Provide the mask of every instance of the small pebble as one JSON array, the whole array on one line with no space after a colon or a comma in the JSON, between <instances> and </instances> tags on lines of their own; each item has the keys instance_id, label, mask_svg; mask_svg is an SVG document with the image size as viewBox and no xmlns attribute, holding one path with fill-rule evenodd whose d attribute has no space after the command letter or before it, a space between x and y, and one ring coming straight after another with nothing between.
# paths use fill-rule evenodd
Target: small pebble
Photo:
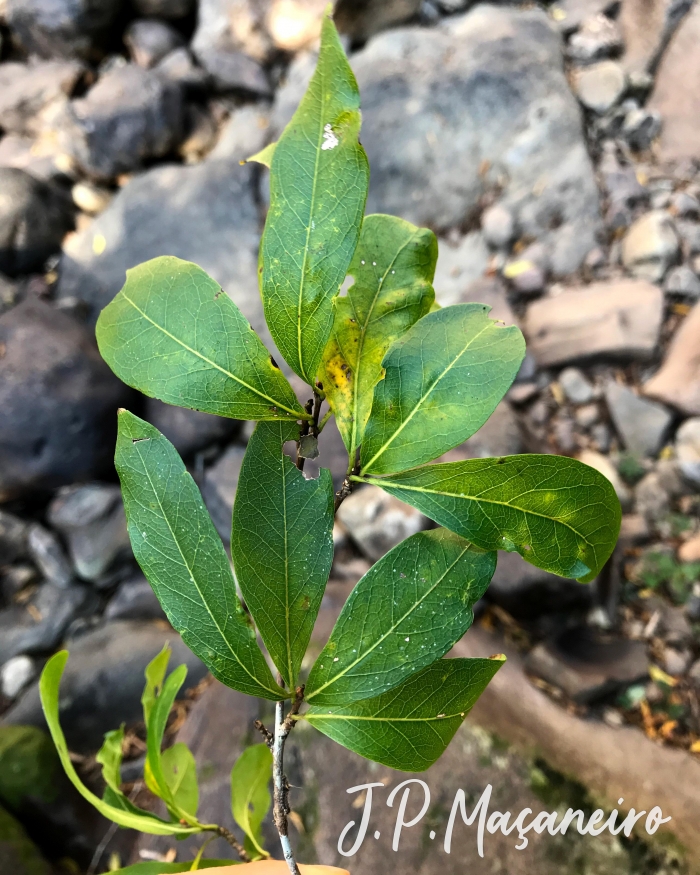
<instances>
[{"instance_id":1,"label":"small pebble","mask_svg":"<svg viewBox=\"0 0 700 875\"><path fill-rule=\"evenodd\" d=\"M36 670L33 659L26 655L19 655L8 660L0 669L0 688L4 696L10 699L16 698L19 694L34 678L36 674Z\"/></svg>"}]
</instances>

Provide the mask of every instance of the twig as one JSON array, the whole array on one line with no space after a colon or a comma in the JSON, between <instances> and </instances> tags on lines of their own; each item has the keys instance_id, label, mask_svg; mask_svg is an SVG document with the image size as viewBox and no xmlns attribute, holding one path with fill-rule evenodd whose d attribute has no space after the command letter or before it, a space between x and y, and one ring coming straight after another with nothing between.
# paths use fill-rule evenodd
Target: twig
<instances>
[{"instance_id":1,"label":"twig","mask_svg":"<svg viewBox=\"0 0 700 875\"><path fill-rule=\"evenodd\" d=\"M344 480L339 491L335 495L334 511L337 512L343 501L352 493L354 486L352 478L360 474L360 448L358 447L355 454L354 464L351 462Z\"/></svg>"},{"instance_id":2,"label":"twig","mask_svg":"<svg viewBox=\"0 0 700 875\"><path fill-rule=\"evenodd\" d=\"M260 733L263 737L268 747L272 750L274 746L274 736L265 726L259 719L254 721L254 726Z\"/></svg>"},{"instance_id":3,"label":"twig","mask_svg":"<svg viewBox=\"0 0 700 875\"><path fill-rule=\"evenodd\" d=\"M236 851L243 862L251 862L250 858L243 846L229 830L222 826L217 826L216 833L222 838Z\"/></svg>"},{"instance_id":4,"label":"twig","mask_svg":"<svg viewBox=\"0 0 700 875\"><path fill-rule=\"evenodd\" d=\"M296 443L297 450L296 467L301 471L303 471L305 462L305 458L300 455L300 449L301 439L310 433L311 425L310 420L303 420L300 432L300 440ZM312 411L314 406L314 400L313 398L306 402L305 408L304 408L307 414L312 415Z\"/></svg>"},{"instance_id":5,"label":"twig","mask_svg":"<svg viewBox=\"0 0 700 875\"><path fill-rule=\"evenodd\" d=\"M273 750L273 771L274 801L273 818L279 834L284 856L290 871L291 875L300 875L288 835L288 816L290 809L288 798L289 790L289 784L284 772L284 747L287 737L295 722L294 718L303 702L304 690L303 686L296 689L296 694L288 715L284 716L284 702L277 702L276 707L275 732ZM282 680L280 676L278 683Z\"/></svg>"}]
</instances>

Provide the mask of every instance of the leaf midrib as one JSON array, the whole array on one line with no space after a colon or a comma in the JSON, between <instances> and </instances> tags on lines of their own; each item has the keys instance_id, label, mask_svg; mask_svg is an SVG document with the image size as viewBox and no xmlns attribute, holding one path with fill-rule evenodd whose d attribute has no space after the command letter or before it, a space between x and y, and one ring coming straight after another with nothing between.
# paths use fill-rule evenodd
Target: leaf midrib
<instances>
[{"instance_id":1,"label":"leaf midrib","mask_svg":"<svg viewBox=\"0 0 700 875\"><path fill-rule=\"evenodd\" d=\"M379 449L364 467L365 470L369 470L374 462L384 453L412 419L435 388L440 382L451 370L475 341L486 331L492 326L487 325L473 337L469 341L461 351L433 382L429 388L420 398L411 411L398 428L384 444Z\"/></svg>"},{"instance_id":2,"label":"leaf midrib","mask_svg":"<svg viewBox=\"0 0 700 875\"><path fill-rule=\"evenodd\" d=\"M404 485L396 482L382 481L382 478L362 477L351 477L351 479L376 485L384 488L393 486L398 489L435 495L446 496L458 500L473 501L478 504L483 503L506 507L522 513L544 519L563 526L580 538L595 552L595 546L587 539L585 535L561 519L519 507L506 501L500 501L493 499L484 499L469 495L457 495L423 487Z\"/></svg>"},{"instance_id":3,"label":"leaf midrib","mask_svg":"<svg viewBox=\"0 0 700 875\"><path fill-rule=\"evenodd\" d=\"M191 580L195 587L203 605L225 643L235 660L256 685L278 696L279 691L273 689L264 684L250 672L234 651L210 609L187 561L177 538L163 507L160 497L153 483L149 471L139 447L137 445L136 452L141 462L150 486L157 501L162 517L166 523Z\"/></svg>"},{"instance_id":4,"label":"leaf midrib","mask_svg":"<svg viewBox=\"0 0 700 875\"><path fill-rule=\"evenodd\" d=\"M327 681L321 686L306 696L307 702L330 685L336 682L357 665L363 661L409 616L413 613L420 604L435 590L454 567L469 550L471 545L467 545L460 553L459 555L435 582L432 587L425 592L418 601L414 602L410 609L403 614L375 643L346 667Z\"/></svg>"},{"instance_id":5,"label":"leaf midrib","mask_svg":"<svg viewBox=\"0 0 700 875\"><path fill-rule=\"evenodd\" d=\"M324 720L344 720L386 722L409 722L422 723L448 720L457 717L461 717L466 713L466 707L465 710L441 716L420 718L412 717L388 717L357 715L327 714L303 714L297 719L305 719L311 722L315 719Z\"/></svg>"},{"instance_id":6,"label":"leaf midrib","mask_svg":"<svg viewBox=\"0 0 700 875\"><path fill-rule=\"evenodd\" d=\"M308 419L308 415L292 409L255 388L237 376L202 354L168 331L164 326L160 325L143 310L122 290L123 297L142 317L169 338L193 355L261 398L293 415L295 418Z\"/></svg>"}]
</instances>

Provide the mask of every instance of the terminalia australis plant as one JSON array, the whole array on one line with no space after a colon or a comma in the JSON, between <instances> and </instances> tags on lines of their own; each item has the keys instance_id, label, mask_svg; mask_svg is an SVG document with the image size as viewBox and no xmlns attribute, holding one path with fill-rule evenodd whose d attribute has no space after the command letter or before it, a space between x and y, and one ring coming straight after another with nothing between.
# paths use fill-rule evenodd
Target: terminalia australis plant
<instances>
[{"instance_id":1,"label":"terminalia australis plant","mask_svg":"<svg viewBox=\"0 0 700 875\"><path fill-rule=\"evenodd\" d=\"M433 232L388 215L364 215L370 168L361 144L358 88L328 12L317 67L304 98L279 140L251 159L270 168L270 204L260 250L260 289L269 332L289 368L311 388L304 405L236 305L200 267L173 257L160 257L129 270L125 286L100 315L96 333L102 355L117 375L129 385L163 402L257 423L243 460L232 518L230 562L197 488L173 446L154 427L126 410L120 410L116 457L133 551L173 626L219 680L232 688L276 703L274 728L257 725L265 741L246 750L232 769L232 815L246 837L242 845L227 827L197 820L198 792L194 758L183 743L161 750L166 721L186 674L184 665L166 676L169 653L162 652L147 669L143 705L147 730L146 785L167 806L168 820L138 808L121 790L122 729L109 733L99 754L106 789L102 799L88 791L73 768L58 719L60 680L68 655L64 650L47 662L40 688L49 726L69 777L97 809L120 826L179 837L200 833L225 837L245 861L266 857L259 828L271 802L267 784L273 782L273 814L290 872L299 873L288 836L289 788L284 772L284 742L298 721L306 721L330 738L369 759L400 770L423 771L441 755L472 705L502 664L504 658L444 658L473 622L473 605L484 593L493 574L498 550L516 551L536 567L584 582L594 579L612 552L619 531L620 507L612 487L598 472L572 459L545 454L433 463L479 430L509 388L525 355L525 342L518 328L498 325L479 302L439 308L432 286L438 246ZM332 565L334 513L354 487L371 482L426 514L438 527L411 536L378 561L356 585L303 684L299 674ZM303 475L305 459L318 455L317 437L333 415L350 457L346 478L335 495L329 470L310 480ZM172 872L215 865L201 856L192 864L173 864ZM296 443L296 460L283 452L289 442ZM345 295L340 292L347 274L355 281Z\"/></svg>"}]
</instances>

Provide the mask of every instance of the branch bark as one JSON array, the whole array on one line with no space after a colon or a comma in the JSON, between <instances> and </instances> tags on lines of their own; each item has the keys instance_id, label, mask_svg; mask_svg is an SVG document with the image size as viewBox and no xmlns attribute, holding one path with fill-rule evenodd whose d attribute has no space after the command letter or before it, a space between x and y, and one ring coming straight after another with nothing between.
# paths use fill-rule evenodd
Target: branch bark
<instances>
[{"instance_id":1,"label":"branch bark","mask_svg":"<svg viewBox=\"0 0 700 875\"><path fill-rule=\"evenodd\" d=\"M286 740L294 724L294 717L298 712L303 701L304 691L304 686L297 688L295 697L289 712L285 718L284 709L284 702L276 703L274 740L272 749L273 757L273 775L274 799L273 818L279 834L285 860L289 868L291 875L301 875L288 837L288 816L290 809L288 798L289 790L289 784L284 772L284 748Z\"/></svg>"}]
</instances>

